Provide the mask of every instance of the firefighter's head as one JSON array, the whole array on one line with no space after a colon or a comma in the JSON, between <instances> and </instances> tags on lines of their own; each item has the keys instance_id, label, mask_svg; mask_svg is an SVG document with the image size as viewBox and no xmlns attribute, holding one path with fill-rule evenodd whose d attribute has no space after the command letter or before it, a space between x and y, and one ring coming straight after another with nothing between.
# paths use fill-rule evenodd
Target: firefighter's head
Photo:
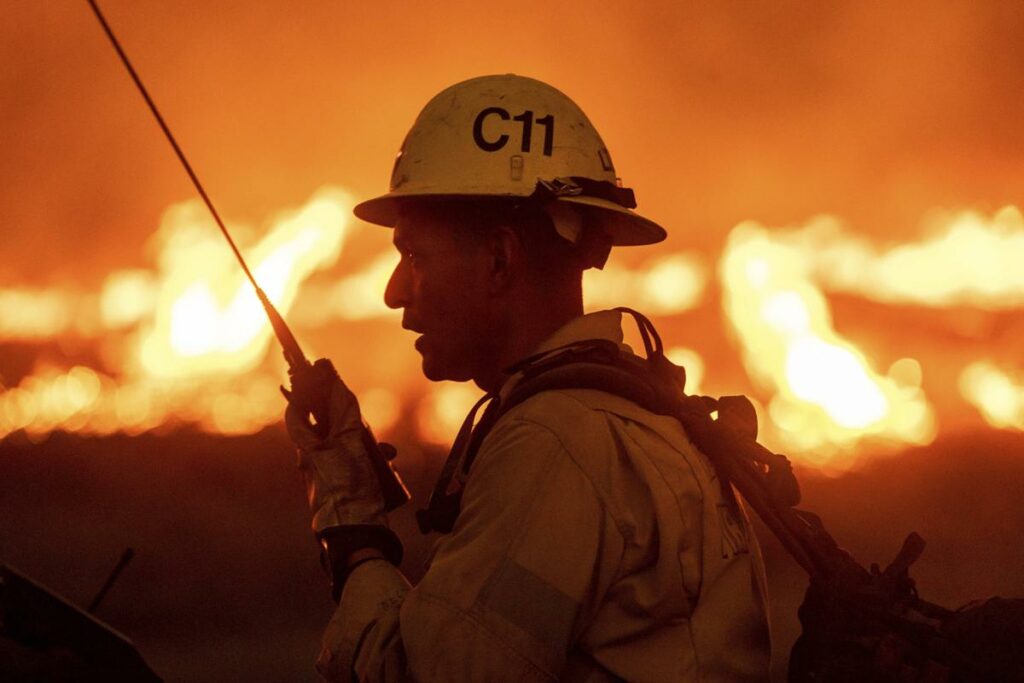
<instances>
[{"instance_id":1,"label":"firefighter's head","mask_svg":"<svg viewBox=\"0 0 1024 683\"><path fill-rule=\"evenodd\" d=\"M394 244L402 257L384 292L387 306L403 309L403 327L420 334L415 346L422 355L424 372L431 380L480 380L516 358L506 358L508 344L522 331L520 327L548 317L571 318L582 312L581 276L584 267L573 245L556 233L549 217L540 207L497 201L413 203L404 209L394 230Z\"/></svg>"},{"instance_id":2,"label":"firefighter's head","mask_svg":"<svg viewBox=\"0 0 1024 683\"><path fill-rule=\"evenodd\" d=\"M388 194L358 204L354 213L363 220L396 228L395 243L403 258L387 287L386 304L404 310L405 326L423 333L416 346L424 357L424 372L432 379L478 379L478 366L501 362L502 335L516 335L518 323L527 329L532 322L522 316L555 317L566 314L567 300L579 300L580 274L587 267L602 267L612 246L650 244L664 239L664 229L630 210L635 206L632 190L622 188L605 145L581 109L561 92L537 80L511 75L473 78L445 89L427 104L407 135L396 160Z\"/></svg>"}]
</instances>

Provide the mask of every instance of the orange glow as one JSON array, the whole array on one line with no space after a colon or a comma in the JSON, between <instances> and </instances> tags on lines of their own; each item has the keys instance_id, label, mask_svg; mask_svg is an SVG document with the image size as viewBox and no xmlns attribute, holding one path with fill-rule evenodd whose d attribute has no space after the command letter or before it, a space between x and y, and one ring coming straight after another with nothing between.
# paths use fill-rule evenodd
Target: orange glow
<instances>
[{"instance_id":1,"label":"orange glow","mask_svg":"<svg viewBox=\"0 0 1024 683\"><path fill-rule=\"evenodd\" d=\"M339 281L332 290L323 308L334 313L344 320L357 320L378 317L389 317L396 318L401 316L401 310L388 308L384 303L383 296L388 281L399 261L399 255L393 251L388 251L375 259L362 271Z\"/></svg>"},{"instance_id":2,"label":"orange glow","mask_svg":"<svg viewBox=\"0 0 1024 683\"><path fill-rule=\"evenodd\" d=\"M842 454L867 438L925 444L935 436L935 423L932 409L918 386L897 381L907 375L905 370L893 376L879 374L859 349L834 331L829 306L820 289L811 281L812 266L804 253L786 244L760 225L750 222L737 226L731 234L720 267L725 311L740 343L743 362L752 379L764 390L774 392L767 410L785 446L802 454L802 458L821 465L842 466Z\"/></svg>"},{"instance_id":3,"label":"orange glow","mask_svg":"<svg viewBox=\"0 0 1024 683\"><path fill-rule=\"evenodd\" d=\"M102 387L100 378L93 370L77 365L65 373L50 367L44 368L16 389L0 394L0 436L18 429L33 427L36 432L47 432L63 424L81 424L81 417L89 412L101 397Z\"/></svg>"},{"instance_id":4,"label":"orange glow","mask_svg":"<svg viewBox=\"0 0 1024 683\"><path fill-rule=\"evenodd\" d=\"M155 309L158 286L153 275L149 271L141 270L115 271L105 281L100 298L100 313L104 324L109 330L132 326L152 315Z\"/></svg>"},{"instance_id":5,"label":"orange glow","mask_svg":"<svg viewBox=\"0 0 1024 683\"><path fill-rule=\"evenodd\" d=\"M377 433L386 433L394 427L401 413L401 406L399 400L393 392L385 388L373 387L361 392L358 397L363 418Z\"/></svg>"},{"instance_id":6,"label":"orange glow","mask_svg":"<svg viewBox=\"0 0 1024 683\"><path fill-rule=\"evenodd\" d=\"M744 370L763 402L755 401L768 444L790 451L803 463L838 472L856 463L872 444L927 444L936 434L935 410L923 392L924 362L909 355L883 367L835 330L826 292L844 292L880 301L935 307L1009 308L1024 295L1019 273L1007 265L981 269L976 264L1023 259L1024 221L1018 208L1006 207L989 218L970 212L936 214L923 240L881 247L849 232L835 217L817 217L800 228L770 231L751 221L735 227L718 262L724 319L735 334ZM282 401L277 389L285 375L262 310L202 206L196 201L170 207L151 242L156 268L113 271L96 294L60 288L0 290L0 340L95 339L103 362L92 369L79 362L63 368L43 362L17 385L0 393L0 437L18 429L37 436L58 429L97 433L137 433L169 425L193 425L213 433L250 433L280 420ZM244 227L232 226L263 288L302 334L337 321L371 321L365 346L371 364L374 336L395 333L398 313L383 305L383 290L398 258L394 251L362 251L358 265L336 279L306 284L311 273L334 264L357 229L350 217L351 200L339 190L323 189L301 208L276 217L260 235ZM709 307L707 256L689 252L663 252L637 267L616 265L586 274L587 309L629 304L653 316L671 317L689 311L705 326ZM426 442L448 444L480 392L470 384L429 384L414 370L415 354L410 350L396 385L363 376L354 386L367 420L382 435L395 428L413 396L421 397L412 411L415 429ZM1024 429L1024 384L990 362L972 363L960 376L960 393L994 427ZM714 377L722 355L708 358L687 347L671 346L673 336L660 321L670 358L687 368L687 391L701 394L707 367Z\"/></svg>"},{"instance_id":7,"label":"orange glow","mask_svg":"<svg viewBox=\"0 0 1024 683\"><path fill-rule=\"evenodd\" d=\"M986 361L971 363L959 376L959 387L962 395L979 410L987 423L996 428L1024 430L1024 381L1001 369L993 363Z\"/></svg>"},{"instance_id":8,"label":"orange glow","mask_svg":"<svg viewBox=\"0 0 1024 683\"><path fill-rule=\"evenodd\" d=\"M882 302L940 307L960 305L986 309L1005 309L1024 306L1024 216L1016 206L1006 206L989 217L973 211L936 213L924 226L925 239L880 248L862 236L852 234L840 221L830 216L819 216L800 229L773 233L773 239L799 256L811 277L825 290L851 293Z\"/></svg>"},{"instance_id":9,"label":"orange glow","mask_svg":"<svg viewBox=\"0 0 1024 683\"><path fill-rule=\"evenodd\" d=\"M91 433L141 432L166 424L195 424L206 430L227 434L251 432L280 420L282 403L278 389L282 368L257 369L269 347L271 332L263 310L200 202L192 201L169 208L154 242L158 252L158 271L117 271L106 279L100 297L69 296L58 291L8 293L0 299L12 337L56 337L74 325L82 329L82 321L96 318L110 340L115 332L123 334L129 353L116 355L123 363L112 377L80 365L65 371L49 366L40 367L16 386L0 394L0 437L18 429L41 435L58 428ZM350 226L350 199L339 190L323 189L299 210L279 216L259 243L247 250L254 276L283 315L287 313L303 280L316 270L330 265L337 259ZM371 401L371 412L383 418L388 416L386 400ZM72 311L71 301L85 302ZM236 229L236 239L249 231Z\"/></svg>"},{"instance_id":10,"label":"orange glow","mask_svg":"<svg viewBox=\"0 0 1024 683\"><path fill-rule=\"evenodd\" d=\"M72 326L74 319L73 313L75 301L71 295L57 290L37 291L18 289L0 289L0 340L29 340L50 338L66 331Z\"/></svg>"},{"instance_id":11,"label":"orange glow","mask_svg":"<svg viewBox=\"0 0 1024 683\"><path fill-rule=\"evenodd\" d=\"M279 380L266 374L254 373L229 381L207 380L199 391L194 384L147 379L120 382L82 366L77 366L66 372L49 367L41 368L17 387L0 394L0 438L19 429L33 435L42 435L57 429L94 434L110 434L116 432L136 434L169 424L194 424L207 431L228 434L250 433L278 420L281 415L281 398L277 388Z\"/></svg>"},{"instance_id":12,"label":"orange glow","mask_svg":"<svg viewBox=\"0 0 1024 683\"><path fill-rule=\"evenodd\" d=\"M305 296L297 302L290 320L305 327L317 328L336 320L349 322L353 321L383 319L399 319L402 311L388 308L384 303L383 296L388 280L399 260L398 254L392 249L375 256L358 271L342 278L333 284L311 284L304 287Z\"/></svg>"},{"instance_id":13,"label":"orange glow","mask_svg":"<svg viewBox=\"0 0 1024 683\"><path fill-rule=\"evenodd\" d=\"M199 201L176 206L166 213L157 237L161 246L160 265L161 274L155 319L143 328L140 360L146 374L169 377L242 372L254 368L264 356L272 335L264 312L252 288L245 279ZM260 243L248 252L254 277L283 316L295 299L299 284L315 270L334 263L340 252L350 218L350 199L336 190L323 190L300 210L280 217Z\"/></svg>"},{"instance_id":14,"label":"orange glow","mask_svg":"<svg viewBox=\"0 0 1024 683\"><path fill-rule=\"evenodd\" d=\"M475 386L469 383L460 383L444 382L434 386L432 391L422 398L416 413L417 432L422 439L435 444L451 445L458 431L472 406L481 398L482 394Z\"/></svg>"},{"instance_id":15,"label":"orange glow","mask_svg":"<svg viewBox=\"0 0 1024 683\"><path fill-rule=\"evenodd\" d=\"M686 347L676 346L666 350L666 356L674 363L683 367L686 373L685 393L693 395L700 395L702 391L702 384L705 372L705 364L701 356L695 351Z\"/></svg>"},{"instance_id":16,"label":"orange glow","mask_svg":"<svg viewBox=\"0 0 1024 683\"><path fill-rule=\"evenodd\" d=\"M707 282L707 270L700 255L685 252L667 254L653 260L644 267L633 270L609 263L603 270L586 270L584 276L584 297L587 310L597 310L625 305L645 312L649 315L671 315L694 308L701 301Z\"/></svg>"}]
</instances>

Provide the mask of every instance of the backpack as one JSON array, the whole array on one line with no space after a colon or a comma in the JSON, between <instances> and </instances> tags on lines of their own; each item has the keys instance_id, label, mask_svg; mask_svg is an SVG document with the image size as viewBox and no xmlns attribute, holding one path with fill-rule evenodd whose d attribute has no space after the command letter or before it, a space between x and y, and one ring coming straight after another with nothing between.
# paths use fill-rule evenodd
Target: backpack
<instances>
[{"instance_id":1,"label":"backpack","mask_svg":"<svg viewBox=\"0 0 1024 683\"><path fill-rule=\"evenodd\" d=\"M484 438L507 411L540 392L567 389L594 389L622 397L656 414L676 417L695 446L710 460L724 486L730 486L741 495L811 579L798 614L803 631L791 651L788 680L792 683L891 683L913 681L924 683L988 683L1024 681L1024 600L993 598L954 611L920 599L908 569L926 545L917 533L909 534L896 558L882 571L874 563L868 571L838 544L814 513L798 509L800 490L788 459L757 443L757 417L751 402L744 396L705 397L685 394L685 371L666 358L660 337L649 319L630 308L618 308L635 318L645 350L645 358L622 354L615 341L596 339L575 343L526 358L507 370L523 376L506 397L489 394L475 405L459 432L426 508L416 514L422 532L451 532L459 512L462 487ZM482 406L487 405L478 422L476 416Z\"/></svg>"}]
</instances>

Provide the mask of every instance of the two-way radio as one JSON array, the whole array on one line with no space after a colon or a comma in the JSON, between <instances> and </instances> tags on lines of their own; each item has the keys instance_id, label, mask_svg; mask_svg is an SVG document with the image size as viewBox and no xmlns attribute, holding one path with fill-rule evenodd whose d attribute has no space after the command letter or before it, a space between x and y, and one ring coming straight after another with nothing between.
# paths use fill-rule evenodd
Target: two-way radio
<instances>
[{"instance_id":1,"label":"two-way radio","mask_svg":"<svg viewBox=\"0 0 1024 683\"><path fill-rule=\"evenodd\" d=\"M87 0L95 15L170 144L229 245L264 309L274 332L282 348L293 390L285 393L290 401L313 416L315 428L322 432L327 428L330 385L338 376L330 361L324 358L310 363L283 318L259 286L205 190L99 8L94 0ZM393 510L409 500L409 493L390 461L394 454L393 448L382 448L364 425L364 441L380 484L387 511Z\"/></svg>"}]
</instances>

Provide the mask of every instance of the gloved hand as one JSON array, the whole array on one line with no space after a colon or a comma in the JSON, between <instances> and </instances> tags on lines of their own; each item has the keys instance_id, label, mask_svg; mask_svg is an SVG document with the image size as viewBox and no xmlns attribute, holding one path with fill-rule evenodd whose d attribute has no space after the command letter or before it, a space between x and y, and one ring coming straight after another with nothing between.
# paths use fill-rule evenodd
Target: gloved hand
<instances>
[{"instance_id":1,"label":"gloved hand","mask_svg":"<svg viewBox=\"0 0 1024 683\"><path fill-rule=\"evenodd\" d=\"M326 398L319 413L326 424L314 426L310 420L302 395L312 393L301 377L295 377L293 393L284 417L289 435L299 450L299 467L303 474L312 516L312 528L319 536L327 529L351 525L386 525L383 496L370 460L367 428L363 424L356 397L334 373L322 394Z\"/></svg>"},{"instance_id":2,"label":"gloved hand","mask_svg":"<svg viewBox=\"0 0 1024 683\"><path fill-rule=\"evenodd\" d=\"M384 501L378 477L371 462L370 449L379 447L363 422L356 398L340 379L328 360L318 360L313 366L295 374L285 417L288 433L298 448L299 466L305 481L312 518L312 527L323 547L323 557L332 581L332 595L337 601L351 568L350 559L355 551L367 548L378 549L392 564L399 565L403 552L401 542L387 526ZM315 401L317 405L318 424L311 423L309 412Z\"/></svg>"}]
</instances>

